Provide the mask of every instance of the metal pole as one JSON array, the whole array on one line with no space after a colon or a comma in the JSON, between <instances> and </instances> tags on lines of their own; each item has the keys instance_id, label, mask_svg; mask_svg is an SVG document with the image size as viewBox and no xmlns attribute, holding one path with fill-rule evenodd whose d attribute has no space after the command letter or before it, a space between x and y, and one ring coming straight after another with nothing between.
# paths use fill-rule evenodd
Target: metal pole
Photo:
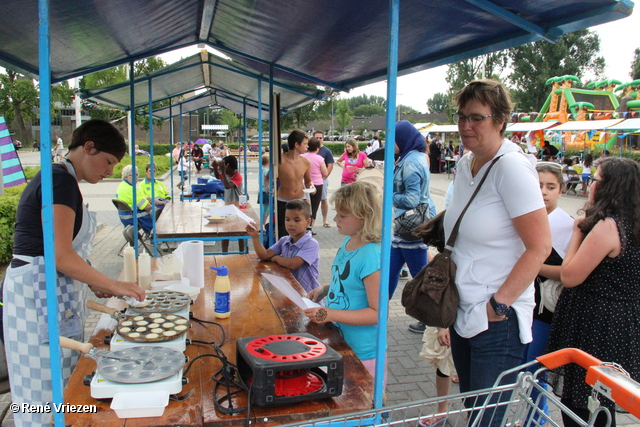
<instances>
[{"instance_id":1,"label":"metal pole","mask_svg":"<svg viewBox=\"0 0 640 427\"><path fill-rule=\"evenodd\" d=\"M134 248L136 259L138 256L138 238L139 228L137 212L138 211L137 204L137 197L136 186L137 182L136 177L135 146L135 87L134 62L132 61L129 68L130 102L130 133L131 137L130 142L130 147L132 171L132 190L133 200L132 205L134 236Z\"/></svg>"},{"instance_id":2,"label":"metal pole","mask_svg":"<svg viewBox=\"0 0 640 427\"><path fill-rule=\"evenodd\" d=\"M153 112L152 83L152 79L149 79L148 88L148 96L149 100L148 104L149 124L149 135L150 147L149 151L150 157L150 169L151 191L151 209L150 213L152 221L152 234L153 256L157 258L158 254L157 251L156 238L155 191L155 173L154 152L153 129Z\"/></svg>"},{"instance_id":3,"label":"metal pole","mask_svg":"<svg viewBox=\"0 0 640 427\"><path fill-rule=\"evenodd\" d=\"M390 0L389 5L390 9L389 32L389 52L387 78L387 97L386 130L386 139L384 155L384 175L383 210L380 285L379 294L378 327L374 397L374 408L382 407L383 385L385 372L386 342L388 310L388 290L391 240L392 234L392 206L394 154L395 140L395 124L398 57L399 13L399 6L400 0Z\"/></svg>"},{"instance_id":4,"label":"metal pole","mask_svg":"<svg viewBox=\"0 0 640 427\"><path fill-rule=\"evenodd\" d=\"M274 96L274 84L273 77L274 69L273 64L270 64L269 85L269 113L270 133L271 137L269 143L269 147L270 153L274 154L275 139L280 137L276 132L277 130L277 123L273 123ZM270 246L275 243L275 227L271 227L268 240ZM277 202L275 197L272 197L273 200L270 206L274 206ZM274 180L270 178L270 186L273 191ZM275 175L271 172L270 177L271 178ZM277 225L277 218L273 223ZM271 193L275 195L275 191Z\"/></svg>"},{"instance_id":5,"label":"metal pole","mask_svg":"<svg viewBox=\"0 0 640 427\"><path fill-rule=\"evenodd\" d=\"M41 178L42 204L42 217L47 305L48 313L59 313L56 291L57 286L56 277L55 234L53 204L53 193L51 151L51 95L50 91L51 81L50 57L49 20L49 0L38 0L39 23L38 34L39 57L40 99ZM50 315L48 319L49 325L49 343L53 404L63 404L63 386L60 343L59 338L59 324L57 315ZM64 413L55 411L53 417L55 426L64 426L65 422Z\"/></svg>"},{"instance_id":6,"label":"metal pole","mask_svg":"<svg viewBox=\"0 0 640 427\"><path fill-rule=\"evenodd\" d=\"M170 108L169 120L170 124L170 154L169 158L170 166L170 176L171 198L172 204L174 200L174 179L173 177L174 167L176 167L173 162L174 160L172 155L172 151L174 147L174 120L172 112L173 105L172 102L172 98L169 98L170 104L169 106Z\"/></svg>"}]
</instances>

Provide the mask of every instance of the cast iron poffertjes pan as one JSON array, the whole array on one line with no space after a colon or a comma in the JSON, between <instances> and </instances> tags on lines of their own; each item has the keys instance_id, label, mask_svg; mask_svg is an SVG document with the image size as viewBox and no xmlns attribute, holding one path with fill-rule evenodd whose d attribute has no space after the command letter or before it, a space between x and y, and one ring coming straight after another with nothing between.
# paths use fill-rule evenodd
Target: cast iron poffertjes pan
<instances>
[{"instance_id":1,"label":"cast iron poffertjes pan","mask_svg":"<svg viewBox=\"0 0 640 427\"><path fill-rule=\"evenodd\" d=\"M99 304L92 301L87 301L87 307L110 315L117 320L116 332L123 338L129 341L143 343L151 343L169 341L181 336L189 330L190 326L188 319L177 314L156 312L152 313L124 314L119 313L116 309Z\"/></svg>"},{"instance_id":2,"label":"cast iron poffertjes pan","mask_svg":"<svg viewBox=\"0 0 640 427\"><path fill-rule=\"evenodd\" d=\"M190 296L182 292L162 290L163 291L151 291L146 293L145 305L141 306L130 306L130 310L140 313L150 313L159 312L163 313L168 312L175 312L189 306L192 300Z\"/></svg>"}]
</instances>

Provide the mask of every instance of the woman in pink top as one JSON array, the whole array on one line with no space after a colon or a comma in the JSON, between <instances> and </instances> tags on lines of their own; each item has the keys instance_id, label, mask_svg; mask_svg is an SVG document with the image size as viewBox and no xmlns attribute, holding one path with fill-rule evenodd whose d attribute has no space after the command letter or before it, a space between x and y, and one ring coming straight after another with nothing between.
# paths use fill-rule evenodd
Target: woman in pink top
<instances>
[{"instance_id":1,"label":"woman in pink top","mask_svg":"<svg viewBox=\"0 0 640 427\"><path fill-rule=\"evenodd\" d=\"M311 165L310 170L312 183L315 188L315 192L310 195L312 218L312 226L315 221L318 208L321 201L323 186L323 180L327 178L328 175L328 171L323 157L318 154L320 146L319 138L313 137L308 142L308 152L301 155L310 161Z\"/></svg>"},{"instance_id":2,"label":"woman in pink top","mask_svg":"<svg viewBox=\"0 0 640 427\"><path fill-rule=\"evenodd\" d=\"M356 140L350 137L345 144L345 151L336 163L343 168L341 184L343 185L355 182L358 172L362 169L369 166L370 162L366 154L359 150Z\"/></svg>"}]
</instances>

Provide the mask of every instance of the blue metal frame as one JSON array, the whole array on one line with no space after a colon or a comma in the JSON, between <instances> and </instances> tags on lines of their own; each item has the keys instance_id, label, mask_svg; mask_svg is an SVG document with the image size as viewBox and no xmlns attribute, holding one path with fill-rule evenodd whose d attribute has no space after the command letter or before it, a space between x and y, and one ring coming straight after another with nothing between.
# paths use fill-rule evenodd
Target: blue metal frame
<instances>
[{"instance_id":1,"label":"blue metal frame","mask_svg":"<svg viewBox=\"0 0 640 427\"><path fill-rule=\"evenodd\" d=\"M51 79L50 56L49 19L49 0L38 0L39 20L38 38L39 44L40 107L41 121L40 138L42 146L41 155L42 218L46 285L47 309L49 313L55 313L59 311L56 292L57 284L57 274L55 248L55 234L53 204L53 188L51 154ZM57 315L50 315L48 319L49 327L48 333L50 356L53 404L63 404L63 385L60 342L59 337L59 324ZM55 426L64 426L64 413L54 411L53 417Z\"/></svg>"}]
</instances>

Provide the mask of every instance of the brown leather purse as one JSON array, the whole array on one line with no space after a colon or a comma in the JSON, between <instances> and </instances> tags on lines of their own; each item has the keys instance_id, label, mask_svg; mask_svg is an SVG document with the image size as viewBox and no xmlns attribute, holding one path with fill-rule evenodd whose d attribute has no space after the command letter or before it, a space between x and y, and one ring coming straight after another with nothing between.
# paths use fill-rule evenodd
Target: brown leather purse
<instances>
[{"instance_id":1,"label":"brown leather purse","mask_svg":"<svg viewBox=\"0 0 640 427\"><path fill-rule=\"evenodd\" d=\"M473 194L457 220L442 251L411 280L406 283L402 293L401 302L407 314L428 326L444 328L450 327L455 321L459 300L459 293L455 282L456 266L452 258L453 249L461 221L467 210L479 191L494 164L499 160L500 156L493 160ZM425 239L425 243L437 244L438 237L444 240L444 222L445 210L427 223L417 228L415 234Z\"/></svg>"}]
</instances>

